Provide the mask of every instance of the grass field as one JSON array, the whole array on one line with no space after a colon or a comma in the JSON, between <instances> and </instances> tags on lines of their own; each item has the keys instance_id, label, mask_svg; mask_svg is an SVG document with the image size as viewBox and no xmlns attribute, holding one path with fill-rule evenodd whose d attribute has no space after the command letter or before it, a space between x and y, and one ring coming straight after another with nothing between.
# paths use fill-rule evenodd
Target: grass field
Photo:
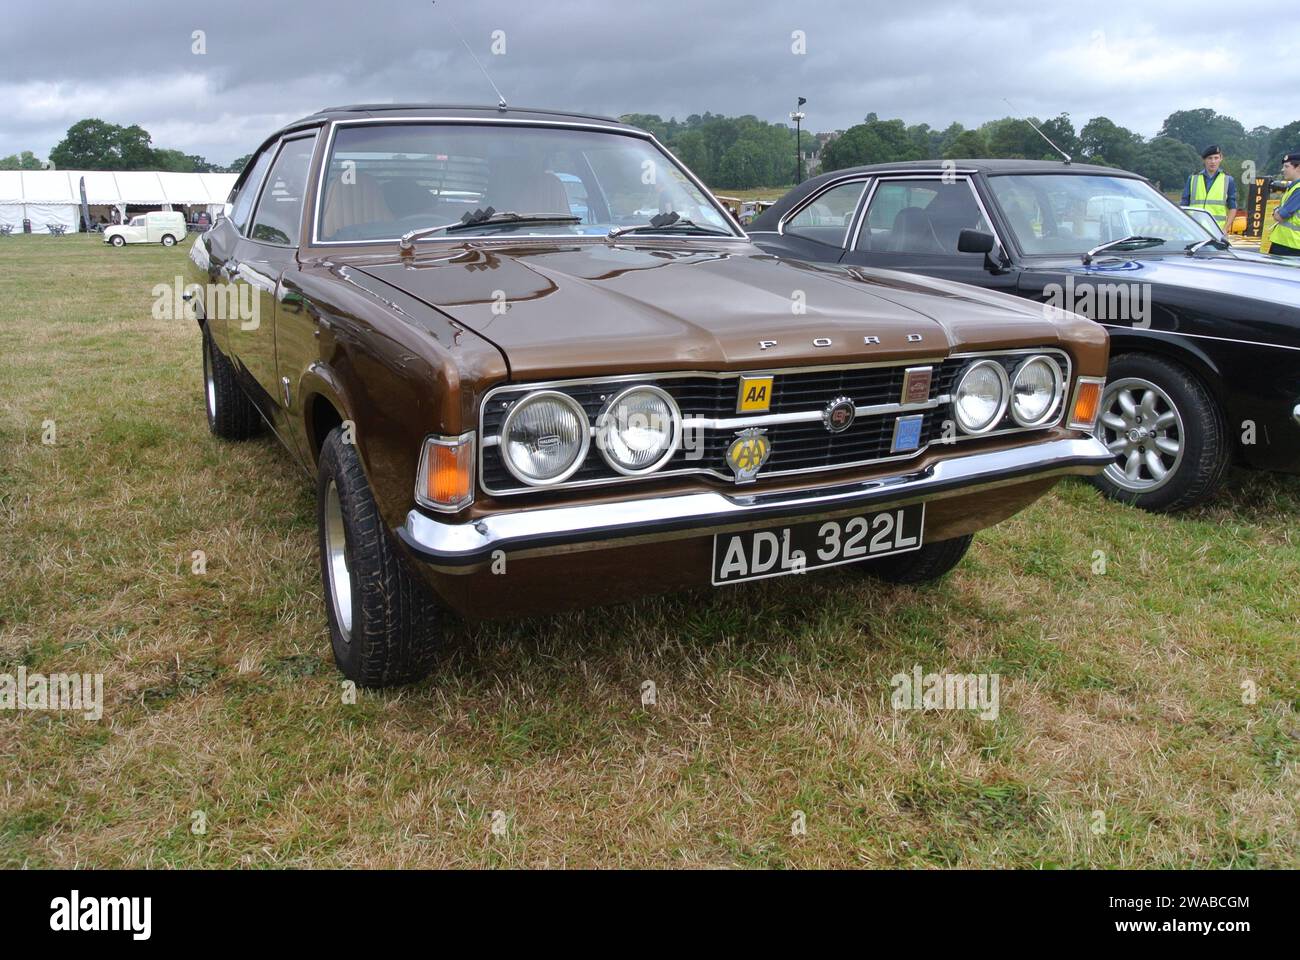
<instances>
[{"instance_id":1,"label":"grass field","mask_svg":"<svg viewBox=\"0 0 1300 960\"><path fill-rule=\"evenodd\" d=\"M432 678L412 688L345 699L329 651L317 574L312 489L270 438L230 446L208 435L201 405L199 334L191 322L152 319L153 284L173 282L189 246L108 248L90 237L6 237L0 249L0 671L103 673L105 713L98 723L70 714L0 709L0 866L742 866L1299 867L1300 479L1236 472L1220 500L1177 518L1151 517L1101 500L1091 487L1073 480L1015 519L979 536L968 558L939 588L890 588L859 578L851 568L536 620L454 627ZM998 674L1002 704L996 722L961 711L893 711L889 678L914 669ZM657 685L657 704L641 705L645 679ZM193 551L206 553L206 573L192 573Z\"/></svg>"}]
</instances>

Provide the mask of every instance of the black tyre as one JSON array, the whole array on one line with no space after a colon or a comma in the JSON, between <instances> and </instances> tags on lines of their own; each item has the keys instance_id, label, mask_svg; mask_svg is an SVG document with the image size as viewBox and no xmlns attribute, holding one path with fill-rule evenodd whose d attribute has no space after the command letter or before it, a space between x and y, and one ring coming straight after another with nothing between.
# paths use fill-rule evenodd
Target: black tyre
<instances>
[{"instance_id":1,"label":"black tyre","mask_svg":"<svg viewBox=\"0 0 1300 960\"><path fill-rule=\"evenodd\" d=\"M421 679L430 669L441 632L442 613L428 588L413 575L384 525L353 444L343 443L341 430L333 429L324 443L319 460L317 487L317 510L322 581L335 661L343 674L361 686L378 687L407 683Z\"/></svg>"},{"instance_id":2,"label":"black tyre","mask_svg":"<svg viewBox=\"0 0 1300 960\"><path fill-rule=\"evenodd\" d=\"M966 554L973 540L973 534L925 544L920 549L858 564L863 572L877 578L893 583L904 584L917 584L937 580L953 569Z\"/></svg>"},{"instance_id":3,"label":"black tyre","mask_svg":"<svg viewBox=\"0 0 1300 960\"><path fill-rule=\"evenodd\" d=\"M1148 354L1135 353L1118 356L1110 364L1097 432L1098 437L1120 460L1091 480L1107 496L1152 512L1175 512L1211 498L1222 483L1230 464L1229 440L1223 414L1203 383L1180 364Z\"/></svg>"},{"instance_id":4,"label":"black tyre","mask_svg":"<svg viewBox=\"0 0 1300 960\"><path fill-rule=\"evenodd\" d=\"M125 246L125 239L120 235L115 235L109 239L112 246L119 247Z\"/></svg>"},{"instance_id":5,"label":"black tyre","mask_svg":"<svg viewBox=\"0 0 1300 960\"><path fill-rule=\"evenodd\" d=\"M175 245L176 241L172 235L168 234L161 237L161 242L164 247L170 247Z\"/></svg>"},{"instance_id":6,"label":"black tyre","mask_svg":"<svg viewBox=\"0 0 1300 960\"><path fill-rule=\"evenodd\" d=\"M217 348L205 324L202 340L205 406L209 428L214 435L229 440L243 440L259 432L261 420L257 410L237 383L233 365Z\"/></svg>"}]
</instances>

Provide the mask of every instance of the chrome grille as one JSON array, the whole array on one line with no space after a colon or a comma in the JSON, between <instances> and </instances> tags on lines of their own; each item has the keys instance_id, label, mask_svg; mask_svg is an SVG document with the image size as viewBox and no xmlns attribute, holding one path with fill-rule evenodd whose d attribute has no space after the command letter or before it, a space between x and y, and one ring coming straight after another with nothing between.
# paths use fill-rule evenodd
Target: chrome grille
<instances>
[{"instance_id":1,"label":"chrome grille","mask_svg":"<svg viewBox=\"0 0 1300 960\"><path fill-rule=\"evenodd\" d=\"M548 383L544 388L562 391L578 401L593 424L605 405L622 387L637 383L651 383L670 393L688 424L694 417L726 422L722 428L696 431L696 449L680 448L654 476L704 472L730 482L734 478L725 463L725 452L748 417L820 413L834 398L849 397L857 407L892 405L888 412L858 416L849 428L838 434L829 433L820 418L764 425L771 442L771 454L758 477L850 467L882 460L911 458L937 438L950 414L946 401L970 356L942 360L774 372L772 398L767 414L739 414L735 412L740 373L713 375L692 374L610 378L594 382ZM511 404L542 386L525 384L499 387L489 393L481 413L480 484L491 494L534 492L540 488L523 484L509 472L493 439L498 436ZM560 488L635 481L610 469L593 443L581 467ZM898 407L906 369L921 366L933 367L928 408ZM890 451L896 418L916 414L923 416L919 449L892 456ZM746 371L745 376L766 376L767 371ZM1068 376L1068 359L1061 355Z\"/></svg>"}]
</instances>

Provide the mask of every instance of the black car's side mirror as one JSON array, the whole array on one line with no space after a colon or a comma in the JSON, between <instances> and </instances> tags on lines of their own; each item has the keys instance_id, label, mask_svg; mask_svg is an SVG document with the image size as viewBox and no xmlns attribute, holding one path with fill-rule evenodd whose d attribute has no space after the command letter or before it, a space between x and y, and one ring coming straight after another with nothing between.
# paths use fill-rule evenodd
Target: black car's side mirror
<instances>
[{"instance_id":1,"label":"black car's side mirror","mask_svg":"<svg viewBox=\"0 0 1300 960\"><path fill-rule=\"evenodd\" d=\"M984 268L991 273L997 274L1005 272L1010 265L1004 253L998 247L995 236L990 233L973 229L964 229L959 232L957 247L959 253L984 253Z\"/></svg>"},{"instance_id":2,"label":"black car's side mirror","mask_svg":"<svg viewBox=\"0 0 1300 960\"><path fill-rule=\"evenodd\" d=\"M963 229L959 232L957 247L959 253L981 253L988 254L993 250L996 244L995 238L992 234L973 229Z\"/></svg>"}]
</instances>

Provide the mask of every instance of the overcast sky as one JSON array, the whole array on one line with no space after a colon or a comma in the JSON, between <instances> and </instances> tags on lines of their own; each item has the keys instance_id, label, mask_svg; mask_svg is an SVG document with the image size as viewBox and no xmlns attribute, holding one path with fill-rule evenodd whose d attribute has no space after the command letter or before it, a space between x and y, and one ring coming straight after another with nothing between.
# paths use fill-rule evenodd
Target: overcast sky
<instances>
[{"instance_id":1,"label":"overcast sky","mask_svg":"<svg viewBox=\"0 0 1300 960\"><path fill-rule=\"evenodd\" d=\"M148 129L155 144L228 164L282 123L333 104L383 101L493 103L490 89L449 25L448 11L512 105L552 107L613 115L636 112L680 117L710 111L784 121L797 95L807 96L805 129L820 131L852 126L870 112L942 128L955 119L970 127L1012 111L1044 117L1068 111L1077 127L1099 114L1150 137L1175 109L1209 106L1246 124L1279 127L1300 118L1294 68L1300 63L1300 9L1256 7L1251 27L1242 27L1248 5L1156 0L1128 4L829 0L477 0L330 2L133 0L129 3L8 0L0 49L0 156L29 148L44 159L72 122L91 116ZM193 31L204 31L206 54L194 54ZM492 53L493 31L504 31L504 53ZM794 53L801 30L806 53Z\"/></svg>"}]
</instances>

